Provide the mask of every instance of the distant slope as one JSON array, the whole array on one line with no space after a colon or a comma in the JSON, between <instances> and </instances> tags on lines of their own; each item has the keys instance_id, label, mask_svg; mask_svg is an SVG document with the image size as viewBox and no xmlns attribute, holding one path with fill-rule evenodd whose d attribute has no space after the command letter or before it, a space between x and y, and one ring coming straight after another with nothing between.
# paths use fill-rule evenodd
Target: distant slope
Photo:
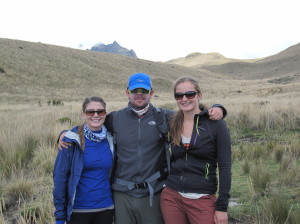
<instances>
[{"instance_id":1,"label":"distant slope","mask_svg":"<svg viewBox=\"0 0 300 224\"><path fill-rule=\"evenodd\" d=\"M167 63L180 65L197 69L200 71L208 73L211 75L221 75L224 77L230 77L236 79L270 79L270 82L279 83L284 83L291 82L295 80L300 80L300 42L299 44L292 46L285 50L275 55L260 59L256 59L244 60L227 58L217 53L210 53L206 54L198 53L193 53L183 58L174 59L167 62Z\"/></svg>"},{"instance_id":2,"label":"distant slope","mask_svg":"<svg viewBox=\"0 0 300 224\"><path fill-rule=\"evenodd\" d=\"M238 59L227 58L222 55L218 53L200 53L196 52L188 55L185 57L183 57L171 60L166 62L167 63L180 65L188 67L199 68L205 66L218 65L227 63L232 62L253 62L259 59L246 60Z\"/></svg>"},{"instance_id":3,"label":"distant slope","mask_svg":"<svg viewBox=\"0 0 300 224\"><path fill-rule=\"evenodd\" d=\"M197 70L181 66L155 62L106 53L92 51L80 50L44 44L16 40L4 39L0 39L0 68L4 71L0 73L0 99L8 101L12 100L45 100L51 98L55 98L73 100L77 100L90 95L101 95L107 99L124 99L124 91L127 85L128 77L132 74L138 72L148 73L153 79L153 85L159 96L166 94L171 94L173 83L178 77L185 75L189 75L200 79L203 78L208 81L202 85L209 85L208 74Z\"/></svg>"},{"instance_id":4,"label":"distant slope","mask_svg":"<svg viewBox=\"0 0 300 224\"><path fill-rule=\"evenodd\" d=\"M232 62L220 65L204 66L201 68L210 71L214 73L219 73L226 74L233 78L244 79L272 79L291 80L300 80L300 44L292 46L285 50L275 55L271 56L265 58L252 63L240 62Z\"/></svg>"}]
</instances>

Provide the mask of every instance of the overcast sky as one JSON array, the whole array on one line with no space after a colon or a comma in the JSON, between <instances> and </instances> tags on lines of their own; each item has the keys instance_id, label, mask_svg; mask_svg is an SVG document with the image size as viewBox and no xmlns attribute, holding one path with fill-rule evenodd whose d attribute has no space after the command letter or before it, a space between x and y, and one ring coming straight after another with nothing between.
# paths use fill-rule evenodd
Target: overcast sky
<instances>
[{"instance_id":1,"label":"overcast sky","mask_svg":"<svg viewBox=\"0 0 300 224\"><path fill-rule=\"evenodd\" d=\"M212 52L218 52L226 57L243 59L250 58L257 58L276 54L285 49L300 42L300 17L298 0L0 0L0 38L5 38L39 42L75 48L90 48L93 44L101 42L107 44L117 41L123 47L134 50L139 58L155 61L165 61L180 57L184 57L189 54L195 52L207 53Z\"/></svg>"}]
</instances>

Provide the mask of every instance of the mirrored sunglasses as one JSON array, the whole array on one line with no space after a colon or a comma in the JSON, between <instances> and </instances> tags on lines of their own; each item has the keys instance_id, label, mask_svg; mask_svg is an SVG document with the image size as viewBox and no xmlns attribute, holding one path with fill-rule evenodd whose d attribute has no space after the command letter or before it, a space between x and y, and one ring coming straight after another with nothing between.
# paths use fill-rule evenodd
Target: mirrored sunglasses
<instances>
[{"instance_id":1,"label":"mirrored sunglasses","mask_svg":"<svg viewBox=\"0 0 300 224\"><path fill-rule=\"evenodd\" d=\"M151 91L143 88L135 88L137 89L130 90L128 91L132 94L136 94L140 93L146 95L146 94L150 94Z\"/></svg>"}]
</instances>

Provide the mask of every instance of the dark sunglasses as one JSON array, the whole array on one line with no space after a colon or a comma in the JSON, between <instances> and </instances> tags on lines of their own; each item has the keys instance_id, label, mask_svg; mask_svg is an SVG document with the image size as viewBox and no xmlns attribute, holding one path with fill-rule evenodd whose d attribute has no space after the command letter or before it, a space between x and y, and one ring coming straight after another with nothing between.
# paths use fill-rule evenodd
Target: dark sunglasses
<instances>
[{"instance_id":1,"label":"dark sunglasses","mask_svg":"<svg viewBox=\"0 0 300 224\"><path fill-rule=\"evenodd\" d=\"M105 109L101 109L96 111L94 110L86 110L85 113L87 116L94 116L94 115L96 112L98 116L102 116L106 115L106 110Z\"/></svg>"},{"instance_id":2,"label":"dark sunglasses","mask_svg":"<svg viewBox=\"0 0 300 224\"><path fill-rule=\"evenodd\" d=\"M199 93L195 91L188 91L184 93L178 92L175 93L174 96L176 100L182 100L185 95L187 99L191 99L195 98L195 96Z\"/></svg>"},{"instance_id":3,"label":"dark sunglasses","mask_svg":"<svg viewBox=\"0 0 300 224\"><path fill-rule=\"evenodd\" d=\"M136 94L140 93L145 95L150 93L152 91L141 88L135 88L137 89L130 90L128 91L132 94Z\"/></svg>"}]
</instances>

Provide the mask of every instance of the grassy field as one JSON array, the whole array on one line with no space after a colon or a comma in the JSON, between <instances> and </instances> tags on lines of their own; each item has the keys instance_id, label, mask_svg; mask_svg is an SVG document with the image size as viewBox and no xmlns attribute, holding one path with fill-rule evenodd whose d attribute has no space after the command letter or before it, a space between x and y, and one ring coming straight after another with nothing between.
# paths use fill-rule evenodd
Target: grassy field
<instances>
[{"instance_id":1,"label":"grassy field","mask_svg":"<svg viewBox=\"0 0 300 224\"><path fill-rule=\"evenodd\" d=\"M280 53L257 61L231 60L216 54L192 54L187 57L167 63L155 62L99 52L85 51L44 44L4 39L0 38L0 197L0 224L46 224L54 222L52 198L52 170L57 151L55 144L60 131L81 123L80 113L81 103L84 97L100 94L107 102L109 112L124 107L128 103L124 93L129 75L143 71L151 76L155 93L152 101L154 105L169 109L176 109L171 90L175 80L182 76L192 76L199 82L204 95L204 103L208 105L220 103L226 107L229 113L226 120L231 133L233 155L232 188L229 214L231 223L278 224L299 224L300 216L300 81L299 53L300 43Z\"/></svg>"},{"instance_id":2,"label":"grassy field","mask_svg":"<svg viewBox=\"0 0 300 224\"><path fill-rule=\"evenodd\" d=\"M219 101L230 111L226 120L231 133L233 154L232 193L229 211L231 223L297 223L300 218L300 146L300 110L300 103L299 98L292 98L286 99L273 95L272 97L256 98L245 96L239 99L233 99L225 98L220 101L212 98L204 101L208 106ZM56 155L56 148L55 143L59 132L81 123L80 112L81 102L61 102L55 106L50 103L20 104L16 105L4 104L0 105L0 114L1 118L0 123L0 223L7 224L15 223L20 224L38 224L54 223L52 197L52 173L53 165ZM153 105L175 109L175 105L173 99L162 101L158 99L153 99ZM121 101L107 101L109 111L121 108L126 105L126 100Z\"/></svg>"}]
</instances>

